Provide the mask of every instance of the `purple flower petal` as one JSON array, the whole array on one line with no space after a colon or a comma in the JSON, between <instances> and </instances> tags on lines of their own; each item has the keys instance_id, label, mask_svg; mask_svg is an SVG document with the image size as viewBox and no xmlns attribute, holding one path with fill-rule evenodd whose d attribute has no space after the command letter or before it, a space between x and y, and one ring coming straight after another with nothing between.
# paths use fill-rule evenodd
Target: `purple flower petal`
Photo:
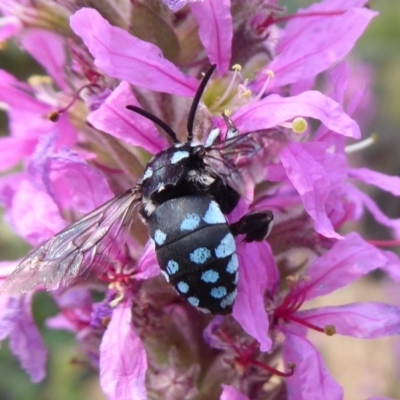
<instances>
[{"instance_id":1,"label":"purple flower petal","mask_svg":"<svg viewBox=\"0 0 400 400\"><path fill-rule=\"evenodd\" d=\"M4 340L8 336L10 340L9 344L12 352L20 361L22 367L30 376L33 382L40 382L45 376L45 366L47 355L47 351L44 345L39 332L33 320L30 308L30 301L27 296L23 296L17 299L15 298L9 298L6 311L3 314L0 320L0 340Z\"/></svg>"},{"instance_id":2,"label":"purple flower petal","mask_svg":"<svg viewBox=\"0 0 400 400\"><path fill-rule=\"evenodd\" d=\"M199 36L207 52L208 57L211 64L217 64L217 70L218 74L222 75L228 70L231 57L231 50L233 34L232 16L230 10L230 0L205 0L190 5L192 12L198 22L199 28Z\"/></svg>"},{"instance_id":3,"label":"purple flower petal","mask_svg":"<svg viewBox=\"0 0 400 400\"><path fill-rule=\"evenodd\" d=\"M14 108L20 112L27 111L33 112L42 116L46 116L51 110L50 106L45 105L34 98L31 94L31 88L26 84L20 82L11 75L0 69L0 101L5 102L12 110ZM49 125L55 125L48 121L45 122Z\"/></svg>"},{"instance_id":4,"label":"purple flower petal","mask_svg":"<svg viewBox=\"0 0 400 400\"><path fill-rule=\"evenodd\" d=\"M14 16L6 16L8 17L4 17L0 18L0 43L6 41L20 31L22 27L22 24L18 18Z\"/></svg>"},{"instance_id":5,"label":"purple flower petal","mask_svg":"<svg viewBox=\"0 0 400 400\"><path fill-rule=\"evenodd\" d=\"M360 138L361 134L357 123L348 116L337 102L317 91L308 91L292 97L282 97L276 94L271 95L262 100L250 104L241 108L235 113L233 118L237 126L243 133L253 131L275 127L283 122L290 121L296 117L310 117L319 120L329 129L342 135L355 138Z\"/></svg>"},{"instance_id":6,"label":"purple flower petal","mask_svg":"<svg viewBox=\"0 0 400 400\"><path fill-rule=\"evenodd\" d=\"M269 89L275 88L314 76L328 68L345 57L353 47L370 22L378 13L365 8L350 8L347 12L336 16L316 16L293 19L285 26L285 36L277 47L277 55L267 68L274 72L275 77L271 82ZM309 12L332 12L346 9L351 5L336 6L330 1L326 1L319 4L315 4L304 11Z\"/></svg>"},{"instance_id":7,"label":"purple flower petal","mask_svg":"<svg viewBox=\"0 0 400 400\"><path fill-rule=\"evenodd\" d=\"M130 308L129 304L122 304L118 308L114 309L111 320L104 335L100 348L100 383L103 390L109 400L146 400L145 376L147 368L147 361L145 349L139 337L136 333L132 324Z\"/></svg>"},{"instance_id":8,"label":"purple flower petal","mask_svg":"<svg viewBox=\"0 0 400 400\"><path fill-rule=\"evenodd\" d=\"M354 186L348 186L347 194L352 197L355 201L359 202L370 212L377 222L392 229L396 232L400 232L400 218L396 219L392 219L385 215L380 209L376 203L372 198Z\"/></svg>"},{"instance_id":9,"label":"purple flower petal","mask_svg":"<svg viewBox=\"0 0 400 400\"><path fill-rule=\"evenodd\" d=\"M130 89L130 85L126 82L121 82L118 86L97 110L89 114L87 119L95 128L103 131L133 146L140 146L152 154L156 154L167 146L167 142L159 133L152 122L140 115L126 109L127 104L141 107Z\"/></svg>"},{"instance_id":10,"label":"purple flower petal","mask_svg":"<svg viewBox=\"0 0 400 400\"><path fill-rule=\"evenodd\" d=\"M343 400L343 390L332 377L327 370L321 355L315 347L305 338L284 330L285 337L284 350L284 358L286 363L294 363L296 366L294 373L291 377L286 378L286 382L288 391L288 400L308 400L312 399L325 400Z\"/></svg>"},{"instance_id":11,"label":"purple flower petal","mask_svg":"<svg viewBox=\"0 0 400 400\"><path fill-rule=\"evenodd\" d=\"M29 167L30 176L35 178L37 185L42 185L43 191L47 191L57 205L64 209L76 210L83 214L90 212L95 208L103 204L115 195L110 189L107 181L103 174L89 165L76 153L67 149L56 151L55 146L58 139L58 134L49 135L43 136L40 141Z\"/></svg>"},{"instance_id":12,"label":"purple flower petal","mask_svg":"<svg viewBox=\"0 0 400 400\"><path fill-rule=\"evenodd\" d=\"M67 89L68 86L65 80L65 66L66 62L65 43L65 39L58 35L48 30L31 29L22 37L22 45L40 65L41 64L61 89Z\"/></svg>"},{"instance_id":13,"label":"purple flower petal","mask_svg":"<svg viewBox=\"0 0 400 400\"><path fill-rule=\"evenodd\" d=\"M400 177L396 176L391 176L384 174L365 168L360 168L356 169L348 169L349 177L356 179L368 184L373 185L392 194L396 196L400 196Z\"/></svg>"},{"instance_id":14,"label":"purple flower petal","mask_svg":"<svg viewBox=\"0 0 400 400\"><path fill-rule=\"evenodd\" d=\"M223 389L223 391L221 395L220 400L249 400L249 398L243 394L241 393L233 387L228 385L222 385Z\"/></svg>"},{"instance_id":15,"label":"purple flower petal","mask_svg":"<svg viewBox=\"0 0 400 400\"><path fill-rule=\"evenodd\" d=\"M385 256L387 260L387 264L382 268L390 277L392 279L397 282L400 282L400 261L398 256L394 253L390 251L382 251L381 253Z\"/></svg>"},{"instance_id":16,"label":"purple flower petal","mask_svg":"<svg viewBox=\"0 0 400 400\"><path fill-rule=\"evenodd\" d=\"M322 307L315 309L302 311L298 313L304 319L318 326L334 325L337 334L346 335L361 338L377 338L400 334L400 308L391 305L382 303L366 303L356 303L340 306Z\"/></svg>"},{"instance_id":17,"label":"purple flower petal","mask_svg":"<svg viewBox=\"0 0 400 400\"><path fill-rule=\"evenodd\" d=\"M36 145L37 139L28 139L12 137L4 137L0 139L0 171L4 171L14 166L26 157L28 157L33 151Z\"/></svg>"},{"instance_id":18,"label":"purple flower petal","mask_svg":"<svg viewBox=\"0 0 400 400\"><path fill-rule=\"evenodd\" d=\"M95 65L109 76L126 81L134 85L159 92L168 93L189 97L193 96L199 84L196 79L186 76L170 62L164 58L160 49L151 43L140 40L122 29L110 25L96 10L88 8L81 8L70 19L71 28L84 42L95 59Z\"/></svg>"},{"instance_id":19,"label":"purple flower petal","mask_svg":"<svg viewBox=\"0 0 400 400\"><path fill-rule=\"evenodd\" d=\"M173 11L175 12L178 11L186 5L186 4L196 2L200 2L204 0L163 0L163 3Z\"/></svg>"},{"instance_id":20,"label":"purple flower petal","mask_svg":"<svg viewBox=\"0 0 400 400\"><path fill-rule=\"evenodd\" d=\"M306 272L307 280L301 287L304 293L305 299L309 299L327 294L354 281L375 269L384 267L388 260L373 246L367 243L356 233L350 233L343 240L339 241L327 252L316 260Z\"/></svg>"},{"instance_id":21,"label":"purple flower petal","mask_svg":"<svg viewBox=\"0 0 400 400\"><path fill-rule=\"evenodd\" d=\"M329 173L319 161L315 159L315 151L318 150L319 155L326 154L326 146L321 143L291 143L281 152L281 162L285 169L289 179L301 197L305 209L314 221L315 230L322 235L326 237L341 239L341 235L335 232L333 225L327 214L326 205L331 189L331 185ZM338 173L343 172L345 166L337 164L337 169L331 169L330 173Z\"/></svg>"},{"instance_id":22,"label":"purple flower petal","mask_svg":"<svg viewBox=\"0 0 400 400\"><path fill-rule=\"evenodd\" d=\"M240 324L245 331L259 341L261 347L261 351L269 351L273 343L267 334L269 326L268 316L265 309L264 302L264 295L266 290L272 283L267 280L270 274L269 269L275 269L276 268L272 253L270 248L266 242L260 243L249 243L244 246L238 248L239 263L240 267L239 270L240 276L238 288L238 295L233 308L233 316Z\"/></svg>"},{"instance_id":23,"label":"purple flower petal","mask_svg":"<svg viewBox=\"0 0 400 400\"><path fill-rule=\"evenodd\" d=\"M22 181L12 200L12 208L10 212L13 224L21 236L34 245L38 245L65 227L65 220L61 217L59 209L48 194L35 188L31 183L26 180Z\"/></svg>"},{"instance_id":24,"label":"purple flower petal","mask_svg":"<svg viewBox=\"0 0 400 400\"><path fill-rule=\"evenodd\" d=\"M146 245L143 251L142 256L138 264L138 268L140 272L137 272L136 279L140 280L140 279L144 280L159 275L161 271L156 258L154 248L154 244L150 239L146 244Z\"/></svg>"}]
</instances>

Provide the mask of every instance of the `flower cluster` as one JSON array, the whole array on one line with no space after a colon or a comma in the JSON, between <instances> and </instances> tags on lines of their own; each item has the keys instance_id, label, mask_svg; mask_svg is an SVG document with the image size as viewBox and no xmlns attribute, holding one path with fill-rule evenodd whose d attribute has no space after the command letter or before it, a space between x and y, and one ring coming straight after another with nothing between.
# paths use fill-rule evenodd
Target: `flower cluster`
<instances>
[{"instance_id":1,"label":"flower cluster","mask_svg":"<svg viewBox=\"0 0 400 400\"><path fill-rule=\"evenodd\" d=\"M359 126L351 116L363 105L368 86L351 87L349 65L343 61L376 13L368 8L366 0L324 0L289 16L276 0L249 0L245 7L240 0L111 1L91 2L93 8L84 8L81 1L1 0L0 40L14 40L46 70L47 76L32 76L25 83L0 70L0 105L8 114L10 136L0 139L0 171L6 171L18 164L22 168L0 178L0 197L9 224L25 240L34 247L136 183L151 157L167 147L168 142L150 121L126 109L127 105L140 106L167 122L184 142L188 106L196 91L202 73L216 63L216 74L209 80L195 123L195 139L204 143L213 127L225 127L227 113L241 133L268 132L262 160L255 160L247 178L245 193L237 208L227 217L233 223L249 211L273 210L275 223L268 240L258 243L237 242L240 270L238 293L232 315L211 317L186 304L162 278L145 226L135 216L131 231L108 242L109 246L95 260L98 282L88 279L85 287L52 287L59 314L47 322L50 328L74 331L83 354L99 372L101 387L109 399L217 399L226 400L291 399L343 399L343 389L327 371L320 353L306 337L308 329L330 336L336 334L365 338L376 338L400 333L400 308L382 303L357 303L312 309L303 306L308 300L334 291L379 268L395 280L400 280L400 261L394 253L381 250L355 232L344 234L347 223L360 220L366 210L396 235L400 230L399 221L386 217L370 197L353 184L356 180L400 196L400 178L348 165L347 155L372 141L362 138ZM46 350L31 316L32 292L18 297L3 292L0 305L0 339L9 338L11 349L35 383L45 377ZM6 279L14 265L7 262L1 266L1 280ZM324 78L325 93L315 90L317 78ZM105 294L100 303L92 295L93 288ZM48 283L32 281L36 291Z\"/></svg>"}]
</instances>

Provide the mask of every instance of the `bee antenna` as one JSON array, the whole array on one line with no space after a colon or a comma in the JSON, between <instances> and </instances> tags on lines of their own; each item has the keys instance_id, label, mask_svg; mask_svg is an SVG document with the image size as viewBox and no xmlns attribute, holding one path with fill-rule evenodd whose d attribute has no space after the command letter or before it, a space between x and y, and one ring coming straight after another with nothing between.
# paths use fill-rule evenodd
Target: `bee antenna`
<instances>
[{"instance_id":1,"label":"bee antenna","mask_svg":"<svg viewBox=\"0 0 400 400\"><path fill-rule=\"evenodd\" d=\"M127 109L132 111L143 116L153 122L164 130L172 140L175 143L179 143L176 133L174 132L170 126L169 126L163 121L154 115L147 111L139 107L132 105L127 105L126 107Z\"/></svg>"},{"instance_id":2,"label":"bee antenna","mask_svg":"<svg viewBox=\"0 0 400 400\"><path fill-rule=\"evenodd\" d=\"M187 122L187 129L188 133L187 142L191 142L193 138L193 128L195 116L199 103L204 91L207 84L216 68L216 64L213 64L206 73L202 79L194 97L189 114Z\"/></svg>"}]
</instances>

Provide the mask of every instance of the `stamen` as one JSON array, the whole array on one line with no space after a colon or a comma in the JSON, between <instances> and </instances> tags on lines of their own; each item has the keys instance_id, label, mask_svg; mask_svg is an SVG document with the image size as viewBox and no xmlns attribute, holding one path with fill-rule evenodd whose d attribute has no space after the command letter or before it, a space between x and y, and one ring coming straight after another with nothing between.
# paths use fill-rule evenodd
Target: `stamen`
<instances>
[{"instance_id":1,"label":"stamen","mask_svg":"<svg viewBox=\"0 0 400 400\"><path fill-rule=\"evenodd\" d=\"M322 328L307 321L296 316L292 314L284 317L288 320L299 323L301 325L305 326L310 329L323 333L324 333L328 336L333 336L336 332L336 328L332 325L326 325L326 326Z\"/></svg>"},{"instance_id":2,"label":"stamen","mask_svg":"<svg viewBox=\"0 0 400 400\"><path fill-rule=\"evenodd\" d=\"M33 87L44 86L52 85L53 84L53 80L48 76L38 75L32 75L27 79L27 83L31 86Z\"/></svg>"},{"instance_id":3,"label":"stamen","mask_svg":"<svg viewBox=\"0 0 400 400\"><path fill-rule=\"evenodd\" d=\"M377 135L376 134L372 134L369 138L347 146L345 148L345 153L348 154L363 150L368 147L376 143L378 139Z\"/></svg>"},{"instance_id":4,"label":"stamen","mask_svg":"<svg viewBox=\"0 0 400 400\"><path fill-rule=\"evenodd\" d=\"M387 240L383 241L375 240L367 240L368 243L379 247L395 247L400 246L400 240Z\"/></svg>"},{"instance_id":5,"label":"stamen","mask_svg":"<svg viewBox=\"0 0 400 400\"><path fill-rule=\"evenodd\" d=\"M229 109L225 109L223 112L223 115L227 116L225 117L230 117L232 113L233 112Z\"/></svg>"},{"instance_id":6,"label":"stamen","mask_svg":"<svg viewBox=\"0 0 400 400\"><path fill-rule=\"evenodd\" d=\"M72 106L78 99L81 92L85 89L91 87L97 87L97 85L95 84L90 83L83 86L76 92L70 102L64 107L58 110L53 111L48 114L48 119L53 122L59 121L58 120L61 114L69 110Z\"/></svg>"},{"instance_id":7,"label":"stamen","mask_svg":"<svg viewBox=\"0 0 400 400\"><path fill-rule=\"evenodd\" d=\"M231 90L237 78L240 73L242 68L239 64L236 64L232 66L233 73L230 81L227 88L223 94L213 106L213 110L219 106L224 102L231 92Z\"/></svg>"},{"instance_id":8,"label":"stamen","mask_svg":"<svg viewBox=\"0 0 400 400\"><path fill-rule=\"evenodd\" d=\"M113 308L117 307L124 299L125 297L125 291L123 287L120 283L121 282L117 282L114 284L112 284L108 287L112 288L111 287L117 291L117 295L109 304L110 307Z\"/></svg>"},{"instance_id":9,"label":"stamen","mask_svg":"<svg viewBox=\"0 0 400 400\"><path fill-rule=\"evenodd\" d=\"M292 122L292 129L294 133L301 134L305 132L307 128L307 122L304 118L300 117L296 117Z\"/></svg>"},{"instance_id":10,"label":"stamen","mask_svg":"<svg viewBox=\"0 0 400 400\"><path fill-rule=\"evenodd\" d=\"M280 371L272 367L267 364L262 363L256 360L249 360L249 364L256 366L262 369L267 371L272 374L275 375L282 377L289 377L293 375L296 367L296 364L292 363L287 363L287 367L289 371L285 372Z\"/></svg>"},{"instance_id":11,"label":"stamen","mask_svg":"<svg viewBox=\"0 0 400 400\"><path fill-rule=\"evenodd\" d=\"M303 13L293 14L281 17L276 19L272 19L272 21L270 21L270 24L274 23L275 24L288 21L288 20L296 18L312 17L329 16L336 16L341 15L347 12L347 10L340 10L336 11L318 12L313 12Z\"/></svg>"},{"instance_id":12,"label":"stamen","mask_svg":"<svg viewBox=\"0 0 400 400\"><path fill-rule=\"evenodd\" d=\"M238 95L239 99L242 98L248 99L252 97L252 91L250 89L246 88L241 85L238 89L243 89L238 91L239 92Z\"/></svg>"},{"instance_id":13,"label":"stamen","mask_svg":"<svg viewBox=\"0 0 400 400\"><path fill-rule=\"evenodd\" d=\"M250 365L258 367L274 375L281 377L289 377L293 375L296 365L293 363L288 363L287 365L288 371L287 372L278 370L260 361L256 360L252 358L258 349L258 345L256 341L254 341L246 347L241 346L239 347L235 344L231 338L221 330L219 330L219 334L224 341L231 346L231 347L237 354L236 366L243 369Z\"/></svg>"},{"instance_id":14,"label":"stamen","mask_svg":"<svg viewBox=\"0 0 400 400\"><path fill-rule=\"evenodd\" d=\"M267 75L267 79L265 81L263 86L258 94L253 100L254 101L258 101L261 99L265 92L271 79L274 78L275 75L272 70L267 70L263 72L265 73L263 74Z\"/></svg>"},{"instance_id":15,"label":"stamen","mask_svg":"<svg viewBox=\"0 0 400 400\"><path fill-rule=\"evenodd\" d=\"M51 111L47 116L48 119L52 122L57 122L59 120L60 116L60 114L56 111Z\"/></svg>"},{"instance_id":16,"label":"stamen","mask_svg":"<svg viewBox=\"0 0 400 400\"><path fill-rule=\"evenodd\" d=\"M328 336L334 336L332 335L336 334L336 329L334 325L328 325L324 327L324 333Z\"/></svg>"}]
</instances>

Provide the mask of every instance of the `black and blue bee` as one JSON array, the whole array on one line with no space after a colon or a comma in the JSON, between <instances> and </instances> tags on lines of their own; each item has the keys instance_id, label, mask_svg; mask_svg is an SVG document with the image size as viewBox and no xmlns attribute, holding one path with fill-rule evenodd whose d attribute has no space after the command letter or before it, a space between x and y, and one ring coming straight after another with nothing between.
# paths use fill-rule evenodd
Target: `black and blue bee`
<instances>
[{"instance_id":1,"label":"black and blue bee","mask_svg":"<svg viewBox=\"0 0 400 400\"><path fill-rule=\"evenodd\" d=\"M231 312L237 293L239 261L236 253L235 236L242 235L247 242L264 240L271 230L273 219L272 211L263 211L248 214L230 225L225 216L235 209L244 191L245 179L242 171L247 168L236 164L238 157L252 163L252 158L263 150L264 145L263 138L268 137L268 132L256 132L240 135L230 119L224 115L227 126L226 140L222 140L219 129L212 129L204 145L193 140L193 129L195 113L206 85L216 67L212 66L202 80L192 104L187 123L188 135L186 144L179 142L175 133L170 127L153 115L135 106L126 107L146 117L162 127L174 142L172 146L154 156L136 185L66 228L30 254L5 281L4 289L8 291L28 291L39 285L44 285L48 290L70 285L94 269L95 258L114 240L116 234L127 229L137 212L147 224L151 239L154 243L157 259L165 278L188 303L202 311L214 314L227 314Z\"/></svg>"}]
</instances>

